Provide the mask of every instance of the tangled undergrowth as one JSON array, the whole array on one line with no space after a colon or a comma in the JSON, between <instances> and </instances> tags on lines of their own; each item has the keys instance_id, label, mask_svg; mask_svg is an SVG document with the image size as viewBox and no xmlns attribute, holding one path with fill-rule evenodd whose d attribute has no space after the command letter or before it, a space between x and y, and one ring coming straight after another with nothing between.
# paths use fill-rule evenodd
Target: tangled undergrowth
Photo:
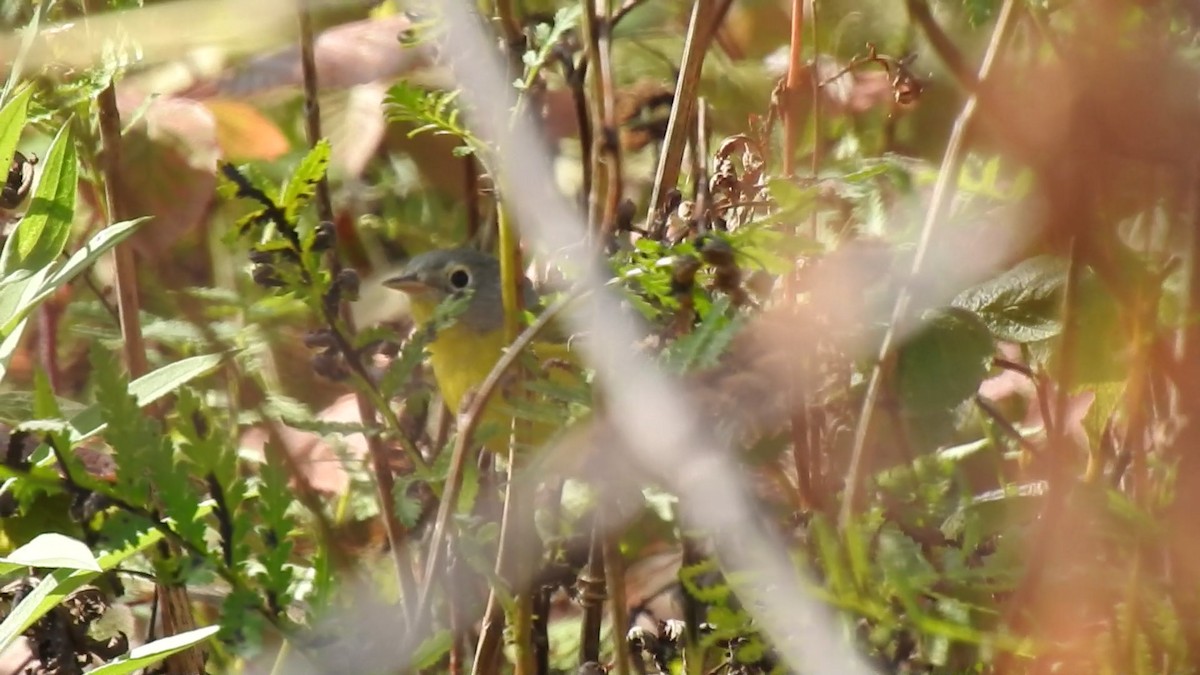
<instances>
[{"instance_id":1,"label":"tangled undergrowth","mask_svg":"<svg viewBox=\"0 0 1200 675\"><path fill-rule=\"evenodd\" d=\"M1197 12L1189 2L982 0L661 3L262 3L262 18L222 24L200 37L184 34L216 10L201 2L0 2L8 80L0 94L0 160L13 159L0 194L0 575L0 671L26 673L237 672L661 673L1194 673L1200 665L1200 553L1193 514L1200 508L1197 178L1200 118ZM416 328L401 295L380 285L416 253L467 246L498 257L507 349L456 410L447 410L425 356L471 314L477 291L455 292ZM514 422L488 429L490 399ZM300 36L276 38L279 16Z\"/></svg>"}]
</instances>

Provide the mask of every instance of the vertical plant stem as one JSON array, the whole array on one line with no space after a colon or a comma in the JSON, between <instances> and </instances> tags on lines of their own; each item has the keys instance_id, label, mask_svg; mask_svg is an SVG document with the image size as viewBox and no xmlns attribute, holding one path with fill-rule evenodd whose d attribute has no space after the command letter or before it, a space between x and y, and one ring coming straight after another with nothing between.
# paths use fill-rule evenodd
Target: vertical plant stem
<instances>
[{"instance_id":1,"label":"vertical plant stem","mask_svg":"<svg viewBox=\"0 0 1200 675\"><path fill-rule=\"evenodd\" d=\"M523 488L517 479L526 461L517 451L529 441L529 423L514 415L508 453L508 471L501 534L501 541L496 563L497 574L503 579L527 579L531 577L532 557L530 553L535 532L533 490ZM505 339L510 345L520 333L523 310L523 264L517 231L510 219L507 206L502 199L499 208L499 253L500 257ZM532 589L516 589L514 615L511 619L516 650L516 675L533 675L534 661L531 641L532 625ZM519 368L512 373L514 388L520 392L524 374Z\"/></svg>"},{"instance_id":2,"label":"vertical plant stem","mask_svg":"<svg viewBox=\"0 0 1200 675\"><path fill-rule=\"evenodd\" d=\"M854 434L851 458L845 481L845 489L839 517L839 527L845 529L854 515L867 461L867 439L873 415L883 384L885 366L893 359L893 352L901 324L906 320L913 287L922 273L929 245L949 210L953 192L965 153L965 138L979 105L978 92L971 94L955 122L932 194L931 202L925 218L910 272L900 287L887 328L871 373ZM978 79L982 84L989 78L1001 52L1015 26L1018 0L1005 0L979 71Z\"/></svg>"},{"instance_id":3,"label":"vertical plant stem","mask_svg":"<svg viewBox=\"0 0 1200 675\"><path fill-rule=\"evenodd\" d=\"M119 322L122 338L122 349L131 380L148 373L148 364L140 321L140 304L136 261L129 241L114 248L115 281ZM125 221L133 217L120 177L121 157L121 121L115 91L115 81L111 80L97 98L100 136L103 147L100 170L104 180L109 222ZM168 582L155 585L164 635L170 636L194 630L196 626L186 585ZM166 668L169 675L190 675L203 671L206 658L203 649L195 647L166 659ZM178 544L171 543L166 550L171 555L179 555ZM95 4L89 2L88 13L93 13Z\"/></svg>"},{"instance_id":4,"label":"vertical plant stem","mask_svg":"<svg viewBox=\"0 0 1200 675\"><path fill-rule=\"evenodd\" d=\"M415 623L419 627L426 618L431 601L433 583L439 574L446 538L451 525L451 517L461 486L467 452L482 416L482 412L508 370L525 349L531 345L534 339L579 293L570 293L545 310L509 347L470 400L467 410L462 415L450 460L448 472L434 524L425 575L420 593Z\"/></svg>"},{"instance_id":5,"label":"vertical plant stem","mask_svg":"<svg viewBox=\"0 0 1200 675\"><path fill-rule=\"evenodd\" d=\"M583 617L581 623L579 662L581 666L587 662L599 662L603 607L606 596L601 519L597 510L593 518L588 558L587 563L579 576L579 601L582 608Z\"/></svg>"},{"instance_id":6,"label":"vertical plant stem","mask_svg":"<svg viewBox=\"0 0 1200 675\"><path fill-rule=\"evenodd\" d=\"M514 0L496 0L495 9L505 41L511 67L514 73L519 72L521 64L521 56L519 52L524 43L520 21L517 16Z\"/></svg>"},{"instance_id":7,"label":"vertical plant stem","mask_svg":"<svg viewBox=\"0 0 1200 675\"><path fill-rule=\"evenodd\" d=\"M802 373L813 360L813 355L807 352L797 355L788 384L792 410L789 422L794 465L797 476L798 509L814 508L818 501L814 496L811 476L817 460L811 425L811 404ZM800 90L806 69L803 62L803 40L805 19L804 0L793 0L790 29L789 62L785 83L782 110L784 128L783 171L788 177L796 175L795 161L802 116L798 106ZM821 138L820 127L820 89L815 65L808 74L812 92L812 112L814 123L814 139L811 170L815 182L819 167ZM800 292L801 276L801 261L797 260L791 272L784 278L784 295L792 303ZM819 56L817 48L816 0L813 0L809 18L814 64ZM817 234L817 210L813 209L810 219L808 236L815 239ZM795 228L792 236L800 234Z\"/></svg>"},{"instance_id":8,"label":"vertical plant stem","mask_svg":"<svg viewBox=\"0 0 1200 675\"><path fill-rule=\"evenodd\" d=\"M684 661L688 675L702 675L704 667L704 656L700 638L700 627L704 614L703 607L698 599L684 587L683 593L683 611L685 626L684 641ZM694 536L685 532L681 534L682 544L682 568L687 571L703 561L702 547Z\"/></svg>"},{"instance_id":9,"label":"vertical plant stem","mask_svg":"<svg viewBox=\"0 0 1200 675\"><path fill-rule=\"evenodd\" d=\"M394 502L395 483L382 439L378 433L363 434L368 447L381 515L386 529L396 575L407 617L411 619L417 603L418 587L410 560L407 532L396 513ZM308 0L302 0L298 7L298 15L302 73L305 98L305 123L307 138L311 148L321 140L321 124L313 30ZM315 200L318 216L321 221L333 223L334 215L327 178L323 174L317 182ZM355 393L356 403L362 423L369 427L378 427L377 411L363 391L359 388ZM340 322L345 328L347 336L355 333L354 322L347 303L340 303L338 315L325 317L331 323ZM342 267L335 248L326 255L326 263L336 279ZM343 349L345 358L357 362L351 367L357 372L363 371L358 350L346 345ZM414 461L419 463L420 455L415 455Z\"/></svg>"},{"instance_id":10,"label":"vertical plant stem","mask_svg":"<svg viewBox=\"0 0 1200 675\"><path fill-rule=\"evenodd\" d=\"M40 365L48 380L51 391L57 394L61 394L62 378L59 365L58 352L58 334L60 322L64 306L62 300L64 296L65 289L60 289L38 309L38 350Z\"/></svg>"},{"instance_id":11,"label":"vertical plant stem","mask_svg":"<svg viewBox=\"0 0 1200 675\"><path fill-rule=\"evenodd\" d=\"M1200 454L1196 451L1200 444L1200 375L1196 370L1200 360L1200 322L1190 320L1180 327L1173 362L1176 378L1177 419L1187 420L1180 430L1169 455L1178 458L1175 498L1166 511L1170 545L1170 563L1174 570L1170 584L1172 601L1177 610L1184 633L1189 654L1200 653L1200 598L1195 590L1200 587L1200 541L1193 535L1196 513L1200 511ZM1186 286L1183 311L1185 316L1200 317L1200 161L1196 161L1191 169L1189 203L1192 221L1182 224L1187 245L1184 256Z\"/></svg>"},{"instance_id":12,"label":"vertical plant stem","mask_svg":"<svg viewBox=\"0 0 1200 675\"><path fill-rule=\"evenodd\" d=\"M803 45L804 7L805 0L792 0L791 6L792 10L791 15L788 69L785 82L782 114L784 126L783 171L786 176L790 177L795 175L795 155L798 142L800 115L796 102L804 70L802 59ZM817 80L814 73L812 80Z\"/></svg>"},{"instance_id":13,"label":"vertical plant stem","mask_svg":"<svg viewBox=\"0 0 1200 675\"><path fill-rule=\"evenodd\" d=\"M587 195L587 224L590 232L598 232L600 228L602 205L601 196L606 190L607 177L603 170L605 140L611 129L605 124L605 97L602 90L604 84L598 72L599 67L590 67L591 77L586 78L583 98L590 128L595 131L590 140L591 146L587 152L589 182ZM598 64L600 60L600 43L601 22L594 0L581 0L583 7L583 24L588 64Z\"/></svg>"},{"instance_id":14,"label":"vertical plant stem","mask_svg":"<svg viewBox=\"0 0 1200 675\"><path fill-rule=\"evenodd\" d=\"M647 227L653 238L661 238L666 222L657 222L656 217L661 211L668 193L675 188L679 177L681 162L693 120L700 75L703 63L712 34L708 22L711 0L695 0L685 41L683 55L664 142L657 168L647 218Z\"/></svg>"},{"instance_id":15,"label":"vertical plant stem","mask_svg":"<svg viewBox=\"0 0 1200 675\"><path fill-rule=\"evenodd\" d=\"M601 513L597 515L602 533L602 543L605 578L609 596L609 616L613 646L614 667L608 672L618 675L629 675L630 656L626 633L629 622L627 612L627 604L625 590L625 567L619 545L620 532L615 528L611 529Z\"/></svg>"},{"instance_id":16,"label":"vertical plant stem","mask_svg":"<svg viewBox=\"0 0 1200 675\"><path fill-rule=\"evenodd\" d=\"M597 65L593 72L593 120L599 123L599 133L594 134L593 162L600 165L604 172L604 182L595 184L593 197L589 204L590 223L600 232L600 241L606 241L613 233L616 223L616 214L623 188L621 151L617 129L615 87L611 54L611 38L612 14L610 0L584 0L588 5L586 13L591 61ZM593 169L593 178L600 173Z\"/></svg>"},{"instance_id":17,"label":"vertical plant stem","mask_svg":"<svg viewBox=\"0 0 1200 675\"><path fill-rule=\"evenodd\" d=\"M822 127L820 86L817 65L820 54L818 42L818 0L809 0L810 8L808 20L813 54L812 62L813 66L809 75L809 80L812 92L812 115L814 134L814 141L811 160L811 172L815 183L822 159L823 140ZM817 209L812 209L810 216L810 236L816 238L817 220Z\"/></svg>"}]
</instances>

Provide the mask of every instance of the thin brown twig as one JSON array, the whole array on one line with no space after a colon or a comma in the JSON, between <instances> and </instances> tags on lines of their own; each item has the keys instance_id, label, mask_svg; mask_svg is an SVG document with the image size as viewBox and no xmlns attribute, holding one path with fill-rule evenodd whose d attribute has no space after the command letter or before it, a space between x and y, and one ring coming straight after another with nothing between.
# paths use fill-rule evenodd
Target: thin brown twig
<instances>
[{"instance_id":1,"label":"thin brown twig","mask_svg":"<svg viewBox=\"0 0 1200 675\"><path fill-rule=\"evenodd\" d=\"M467 407L460 417L461 422L449 463L449 468L431 538L425 573L418 598L414 627L420 627L427 618L432 597L432 586L439 577L451 516L456 505L462 481L467 452L470 447L484 410L504 376L524 351L530 347L534 340L565 307L583 293L577 290L560 299L548 308L518 336L497 362L471 398Z\"/></svg>"},{"instance_id":2,"label":"thin brown twig","mask_svg":"<svg viewBox=\"0 0 1200 675\"><path fill-rule=\"evenodd\" d=\"M935 185L909 274L900 287L875 365L872 369L862 407L855 429L850 464L846 476L844 496L839 517L839 527L844 530L850 523L857 507L857 500L867 462L867 438L873 414L883 386L884 366L891 361L901 325L907 318L912 289L922 273L930 245L949 209L952 194L965 153L967 132L975 117L979 102L979 96L972 93L956 119ZM999 55L1016 25L1017 0L1006 0L1001 10L991 39L979 70L979 82L986 82L993 71Z\"/></svg>"},{"instance_id":3,"label":"thin brown twig","mask_svg":"<svg viewBox=\"0 0 1200 675\"><path fill-rule=\"evenodd\" d=\"M417 590L417 582L412 568L406 529L400 521L393 503L395 483L382 439L376 434L365 434L382 519L384 523L406 614L411 617ZM305 107L305 126L310 147L315 147L322 137L317 71L315 61L313 28L308 2L304 0L297 8ZM364 393L364 389L373 386L362 365L360 353L338 329L339 322L349 334L355 333L353 318L346 303L340 303L338 315L325 317L346 359L360 381L354 395L362 424L373 427L377 424L377 408L392 413L385 400L381 406L374 405ZM317 181L315 199L318 216L322 222L333 223L334 215L327 177L323 175ZM326 257L326 263L336 278L342 267L335 248L331 248ZM419 453L408 445L404 446L417 469L423 468ZM404 435L393 413L389 418L398 436Z\"/></svg>"},{"instance_id":4,"label":"thin brown twig","mask_svg":"<svg viewBox=\"0 0 1200 675\"><path fill-rule=\"evenodd\" d=\"M599 141L598 154L606 171L604 192L602 196L599 225L600 241L605 242L615 232L617 211L623 190L622 158L617 126L615 85L612 62L611 43L612 19L609 0L596 0L587 15L596 15L593 19L593 36L598 66L596 73L599 92L598 102L601 124L601 133L596 136Z\"/></svg>"},{"instance_id":5,"label":"thin brown twig","mask_svg":"<svg viewBox=\"0 0 1200 675\"><path fill-rule=\"evenodd\" d=\"M708 26L709 0L695 0L685 41L681 66L662 150L658 163L646 220L648 229L654 238L662 238L666 221L658 222L657 216L662 209L668 193L675 188L678 180L683 153L690 133L703 62L711 36Z\"/></svg>"},{"instance_id":6,"label":"thin brown twig","mask_svg":"<svg viewBox=\"0 0 1200 675\"><path fill-rule=\"evenodd\" d=\"M584 89L579 92L589 121L590 141L586 159L589 165L586 171L590 178L585 196L587 203L587 221L589 232L598 233L600 229L602 207L601 196L606 190L608 175L602 170L607 151L606 139L611 140L615 130L608 125L607 105L612 99L604 90L605 85L611 86L611 80L606 82L600 75L597 68L591 68L591 77L587 79L585 74ZM599 64L601 48L600 36L604 22L599 15L594 0L581 0L584 8L583 23L586 51L590 63Z\"/></svg>"},{"instance_id":7,"label":"thin brown twig","mask_svg":"<svg viewBox=\"0 0 1200 675\"><path fill-rule=\"evenodd\" d=\"M784 144L782 162L784 176L791 177L795 175L795 153L798 142L800 112L795 104L798 96L802 76L805 70L802 60L804 15L804 0L791 0L791 16L788 69L785 82L782 110L784 129Z\"/></svg>"},{"instance_id":8,"label":"thin brown twig","mask_svg":"<svg viewBox=\"0 0 1200 675\"><path fill-rule=\"evenodd\" d=\"M140 321L140 304L136 263L130 242L126 242L113 249L118 316L122 339L122 350L132 380L147 373L149 369ZM133 217L120 175L121 159L121 120L115 92L115 80L111 80L97 97L100 136L104 150L100 157L100 172L103 177L110 222L126 221ZM161 584L156 587L161 601L161 614L164 633L169 636L196 629L186 586L179 584ZM203 671L206 658L203 648L193 647L167 659L166 666L170 675L186 675ZM167 552L178 552L178 546L172 543ZM89 15L96 8L87 7Z\"/></svg>"},{"instance_id":9,"label":"thin brown twig","mask_svg":"<svg viewBox=\"0 0 1200 675\"><path fill-rule=\"evenodd\" d=\"M1010 422L986 399L977 393L973 399L977 407L1020 446L1024 450L1028 452L1032 452L1036 451L1036 446L1021 434L1019 430Z\"/></svg>"},{"instance_id":10,"label":"thin brown twig","mask_svg":"<svg viewBox=\"0 0 1200 675\"><path fill-rule=\"evenodd\" d=\"M582 618L580 631L580 665L590 662L598 662L600 657L601 635L604 602L606 598L604 571L602 524L598 508L593 517L587 563L578 575L579 601L582 608Z\"/></svg>"},{"instance_id":11,"label":"thin brown twig","mask_svg":"<svg viewBox=\"0 0 1200 675\"><path fill-rule=\"evenodd\" d=\"M792 372L788 382L792 410L789 421L789 431L797 480L798 508L810 508L815 506L811 478L816 452L811 441L809 390L803 384L800 370L805 365L799 361L811 360L811 353L798 354L790 365ZM800 116L798 108L799 90L805 68L802 61L804 16L804 0L793 0L790 30L789 61L781 110L784 126L783 173L790 177L795 175L795 157ZM784 279L784 294L789 302L794 302L799 292L800 260L795 260L791 271ZM820 106L819 88L814 70L808 75L813 87L813 115L817 116ZM819 123L816 128L812 161L812 173L815 180L819 158L820 130ZM815 237L817 209L813 209L810 223L810 235ZM818 56L816 48L816 25L814 20L812 29L815 63Z\"/></svg>"},{"instance_id":12,"label":"thin brown twig","mask_svg":"<svg viewBox=\"0 0 1200 675\"><path fill-rule=\"evenodd\" d=\"M934 18L926 0L904 0L910 17L921 27L934 51L945 65L960 87L969 92L977 92L980 81L984 79L982 74L978 77L972 73L960 51Z\"/></svg>"},{"instance_id":13,"label":"thin brown twig","mask_svg":"<svg viewBox=\"0 0 1200 675\"><path fill-rule=\"evenodd\" d=\"M608 531L608 524L602 513L598 513L597 518L601 532L605 579L609 597L609 619L613 644L613 658L616 666L609 671L621 675L629 675L630 653L625 631L629 625L625 589L625 565L620 551L619 538L620 534L617 530Z\"/></svg>"}]
</instances>

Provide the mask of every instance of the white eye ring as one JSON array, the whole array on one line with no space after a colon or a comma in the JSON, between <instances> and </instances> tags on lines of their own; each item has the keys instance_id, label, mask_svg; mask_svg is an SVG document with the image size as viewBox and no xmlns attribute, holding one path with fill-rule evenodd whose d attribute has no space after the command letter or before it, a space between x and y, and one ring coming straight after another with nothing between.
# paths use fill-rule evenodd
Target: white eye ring
<instances>
[{"instance_id":1,"label":"white eye ring","mask_svg":"<svg viewBox=\"0 0 1200 675\"><path fill-rule=\"evenodd\" d=\"M447 279L452 289L457 291L465 289L471 282L471 274L468 268L461 266L457 266L448 270Z\"/></svg>"}]
</instances>

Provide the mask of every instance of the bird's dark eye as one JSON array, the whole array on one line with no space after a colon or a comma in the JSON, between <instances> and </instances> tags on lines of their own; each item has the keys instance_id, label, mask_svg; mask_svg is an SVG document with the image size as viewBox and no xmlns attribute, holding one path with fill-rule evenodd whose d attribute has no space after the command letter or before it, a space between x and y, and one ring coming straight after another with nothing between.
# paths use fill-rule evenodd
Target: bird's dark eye
<instances>
[{"instance_id":1,"label":"bird's dark eye","mask_svg":"<svg viewBox=\"0 0 1200 675\"><path fill-rule=\"evenodd\" d=\"M471 276L469 271L465 268L461 267L457 267L450 271L448 278L451 287L456 290L461 290L467 287L471 281Z\"/></svg>"}]
</instances>

